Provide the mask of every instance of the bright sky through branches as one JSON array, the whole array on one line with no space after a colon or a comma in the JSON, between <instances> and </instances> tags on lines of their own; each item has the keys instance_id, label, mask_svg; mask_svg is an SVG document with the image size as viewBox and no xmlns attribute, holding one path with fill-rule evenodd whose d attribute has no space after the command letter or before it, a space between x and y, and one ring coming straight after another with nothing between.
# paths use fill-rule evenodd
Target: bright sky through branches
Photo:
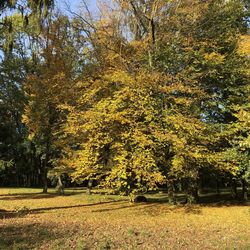
<instances>
[{"instance_id":1,"label":"bright sky through branches","mask_svg":"<svg viewBox=\"0 0 250 250\"><path fill-rule=\"evenodd\" d=\"M56 3L57 5L62 11L67 12L67 8L66 5L68 4L70 7L72 11L77 11L82 4L82 0L57 0ZM87 0L86 2L90 10L95 11L97 9L97 5L96 0Z\"/></svg>"}]
</instances>

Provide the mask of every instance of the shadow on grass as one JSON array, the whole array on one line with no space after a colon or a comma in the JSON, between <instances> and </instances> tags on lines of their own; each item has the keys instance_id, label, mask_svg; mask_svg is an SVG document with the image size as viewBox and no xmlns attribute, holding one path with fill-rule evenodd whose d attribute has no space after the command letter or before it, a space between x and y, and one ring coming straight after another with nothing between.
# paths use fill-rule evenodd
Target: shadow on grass
<instances>
[{"instance_id":1,"label":"shadow on grass","mask_svg":"<svg viewBox=\"0 0 250 250\"><path fill-rule=\"evenodd\" d=\"M91 212L97 213L100 212L106 212L118 210L126 209L146 207L155 206L155 204L149 203L136 203L138 204L131 203L127 203L129 204L117 207L108 208L98 209ZM121 204L124 204L124 200L123 203Z\"/></svg>"},{"instance_id":2,"label":"shadow on grass","mask_svg":"<svg viewBox=\"0 0 250 250\"><path fill-rule=\"evenodd\" d=\"M230 193L217 194L215 193L207 193L209 194L204 194L200 196L199 201L201 204L205 205L209 205L213 206L213 205L217 206L224 205L237 205L237 204L241 205L248 204L242 200L241 197L239 197L233 198Z\"/></svg>"},{"instance_id":3,"label":"shadow on grass","mask_svg":"<svg viewBox=\"0 0 250 250\"><path fill-rule=\"evenodd\" d=\"M224 206L233 206L238 205L242 206L246 205L250 205L250 203L248 202L243 201L240 197L236 198L233 198L230 193L223 193L219 194L213 193L206 193L208 194L203 194L199 196L199 199L198 204L202 206L213 206L217 207ZM168 198L167 194L160 194L160 197L159 195L154 197L153 195L152 195L147 198L148 202L153 203L168 203ZM186 196L183 194L178 194L175 196L177 204L181 205L185 205L186 203Z\"/></svg>"},{"instance_id":4,"label":"shadow on grass","mask_svg":"<svg viewBox=\"0 0 250 250\"><path fill-rule=\"evenodd\" d=\"M46 211L54 210L69 209L74 208L89 207L101 205L117 203L124 203L125 200L116 200L112 201L102 202L87 204L76 205L68 206L55 207L41 208L34 209L28 210L32 213L36 213Z\"/></svg>"},{"instance_id":5,"label":"shadow on grass","mask_svg":"<svg viewBox=\"0 0 250 250\"><path fill-rule=\"evenodd\" d=\"M184 212L188 214L192 214L201 215L202 213L202 211L200 207L194 206L184 206Z\"/></svg>"},{"instance_id":6,"label":"shadow on grass","mask_svg":"<svg viewBox=\"0 0 250 250\"><path fill-rule=\"evenodd\" d=\"M0 210L0 219L7 219L11 218L22 217L28 214L42 213L47 211L56 210L60 210L76 208L89 207L101 205L119 203L124 204L125 201L128 201L126 200L115 200L113 201L101 202L89 204L74 205L70 206L51 207L42 208L30 209L25 210L27 209L16 211L14 211Z\"/></svg>"},{"instance_id":7,"label":"shadow on grass","mask_svg":"<svg viewBox=\"0 0 250 250\"><path fill-rule=\"evenodd\" d=\"M28 194L24 194L6 195L4 197L0 197L0 200L18 200L35 199L44 199L53 198L58 196L57 194L53 194L47 193L49 194L39 193L32 193Z\"/></svg>"},{"instance_id":8,"label":"shadow on grass","mask_svg":"<svg viewBox=\"0 0 250 250\"><path fill-rule=\"evenodd\" d=\"M37 247L43 243L41 242L47 242L47 241L59 239L65 236L57 231L55 234L55 226L49 225L44 225L37 223L31 223L29 224L16 224L6 225L0 226L0 249L8 250L19 249L19 250L23 249L33 249Z\"/></svg>"},{"instance_id":9,"label":"shadow on grass","mask_svg":"<svg viewBox=\"0 0 250 250\"><path fill-rule=\"evenodd\" d=\"M45 199L54 198L62 195L56 194L58 193L44 193L40 192L42 193L26 193L10 194L0 195L0 200L18 200L35 199ZM86 191L81 191L83 192L66 192L63 196L69 196L78 195L84 193L86 193Z\"/></svg>"},{"instance_id":10,"label":"shadow on grass","mask_svg":"<svg viewBox=\"0 0 250 250\"><path fill-rule=\"evenodd\" d=\"M21 195L36 195L41 193L37 192L35 193L19 193L5 194L0 194L0 198L1 200L2 198L1 197L9 197Z\"/></svg>"}]
</instances>

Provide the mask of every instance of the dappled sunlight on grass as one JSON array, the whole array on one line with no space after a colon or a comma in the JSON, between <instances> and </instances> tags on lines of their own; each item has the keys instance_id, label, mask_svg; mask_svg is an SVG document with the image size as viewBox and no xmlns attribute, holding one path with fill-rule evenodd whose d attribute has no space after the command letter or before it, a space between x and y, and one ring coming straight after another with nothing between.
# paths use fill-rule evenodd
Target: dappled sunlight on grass
<instances>
[{"instance_id":1,"label":"dappled sunlight on grass","mask_svg":"<svg viewBox=\"0 0 250 250\"><path fill-rule=\"evenodd\" d=\"M0 220L0 249L118 249L249 249L250 245L250 207L241 205L222 206L202 205L185 205L171 206L164 202L152 203L154 199L167 198L165 194L149 194L150 202L137 204L131 203L124 197L102 194L86 195L84 190L66 190L66 196L57 196L54 191L50 190L48 195L42 194L40 189L0 189L0 205L2 216Z\"/></svg>"}]
</instances>

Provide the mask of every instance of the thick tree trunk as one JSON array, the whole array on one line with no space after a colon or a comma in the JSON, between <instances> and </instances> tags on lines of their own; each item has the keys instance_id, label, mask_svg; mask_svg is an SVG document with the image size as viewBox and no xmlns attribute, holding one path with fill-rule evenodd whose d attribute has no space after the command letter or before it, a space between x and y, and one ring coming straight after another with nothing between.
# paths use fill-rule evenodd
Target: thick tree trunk
<instances>
[{"instance_id":1,"label":"thick tree trunk","mask_svg":"<svg viewBox=\"0 0 250 250\"><path fill-rule=\"evenodd\" d=\"M187 202L191 204L195 204L198 203L199 199L198 192L198 185L197 180L190 180L188 184L187 191Z\"/></svg>"},{"instance_id":2,"label":"thick tree trunk","mask_svg":"<svg viewBox=\"0 0 250 250\"><path fill-rule=\"evenodd\" d=\"M176 199L174 193L174 183L171 179L170 182L169 180L167 184L168 192L168 200L170 204L176 204Z\"/></svg>"},{"instance_id":3,"label":"thick tree trunk","mask_svg":"<svg viewBox=\"0 0 250 250\"><path fill-rule=\"evenodd\" d=\"M61 179L61 176L59 176L58 179L57 187L56 188L59 195L64 195L64 186Z\"/></svg>"}]
</instances>

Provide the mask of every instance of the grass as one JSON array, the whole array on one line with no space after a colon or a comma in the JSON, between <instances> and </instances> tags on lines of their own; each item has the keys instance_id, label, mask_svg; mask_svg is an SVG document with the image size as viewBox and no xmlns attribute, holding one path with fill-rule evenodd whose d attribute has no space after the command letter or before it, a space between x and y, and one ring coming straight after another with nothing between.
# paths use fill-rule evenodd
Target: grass
<instances>
[{"instance_id":1,"label":"grass","mask_svg":"<svg viewBox=\"0 0 250 250\"><path fill-rule=\"evenodd\" d=\"M166 201L165 193L151 194L149 203L131 204L123 197L102 194L86 195L83 189L68 189L65 196L57 196L53 190L49 190L49 194L42 194L40 189L10 189L2 188L0 192L0 250L49 249L74 249L78 250L91 249L190 249L250 249L250 207L246 205L220 204L215 203L203 205L187 205L171 206L164 202L153 202L153 199Z\"/></svg>"}]
</instances>

